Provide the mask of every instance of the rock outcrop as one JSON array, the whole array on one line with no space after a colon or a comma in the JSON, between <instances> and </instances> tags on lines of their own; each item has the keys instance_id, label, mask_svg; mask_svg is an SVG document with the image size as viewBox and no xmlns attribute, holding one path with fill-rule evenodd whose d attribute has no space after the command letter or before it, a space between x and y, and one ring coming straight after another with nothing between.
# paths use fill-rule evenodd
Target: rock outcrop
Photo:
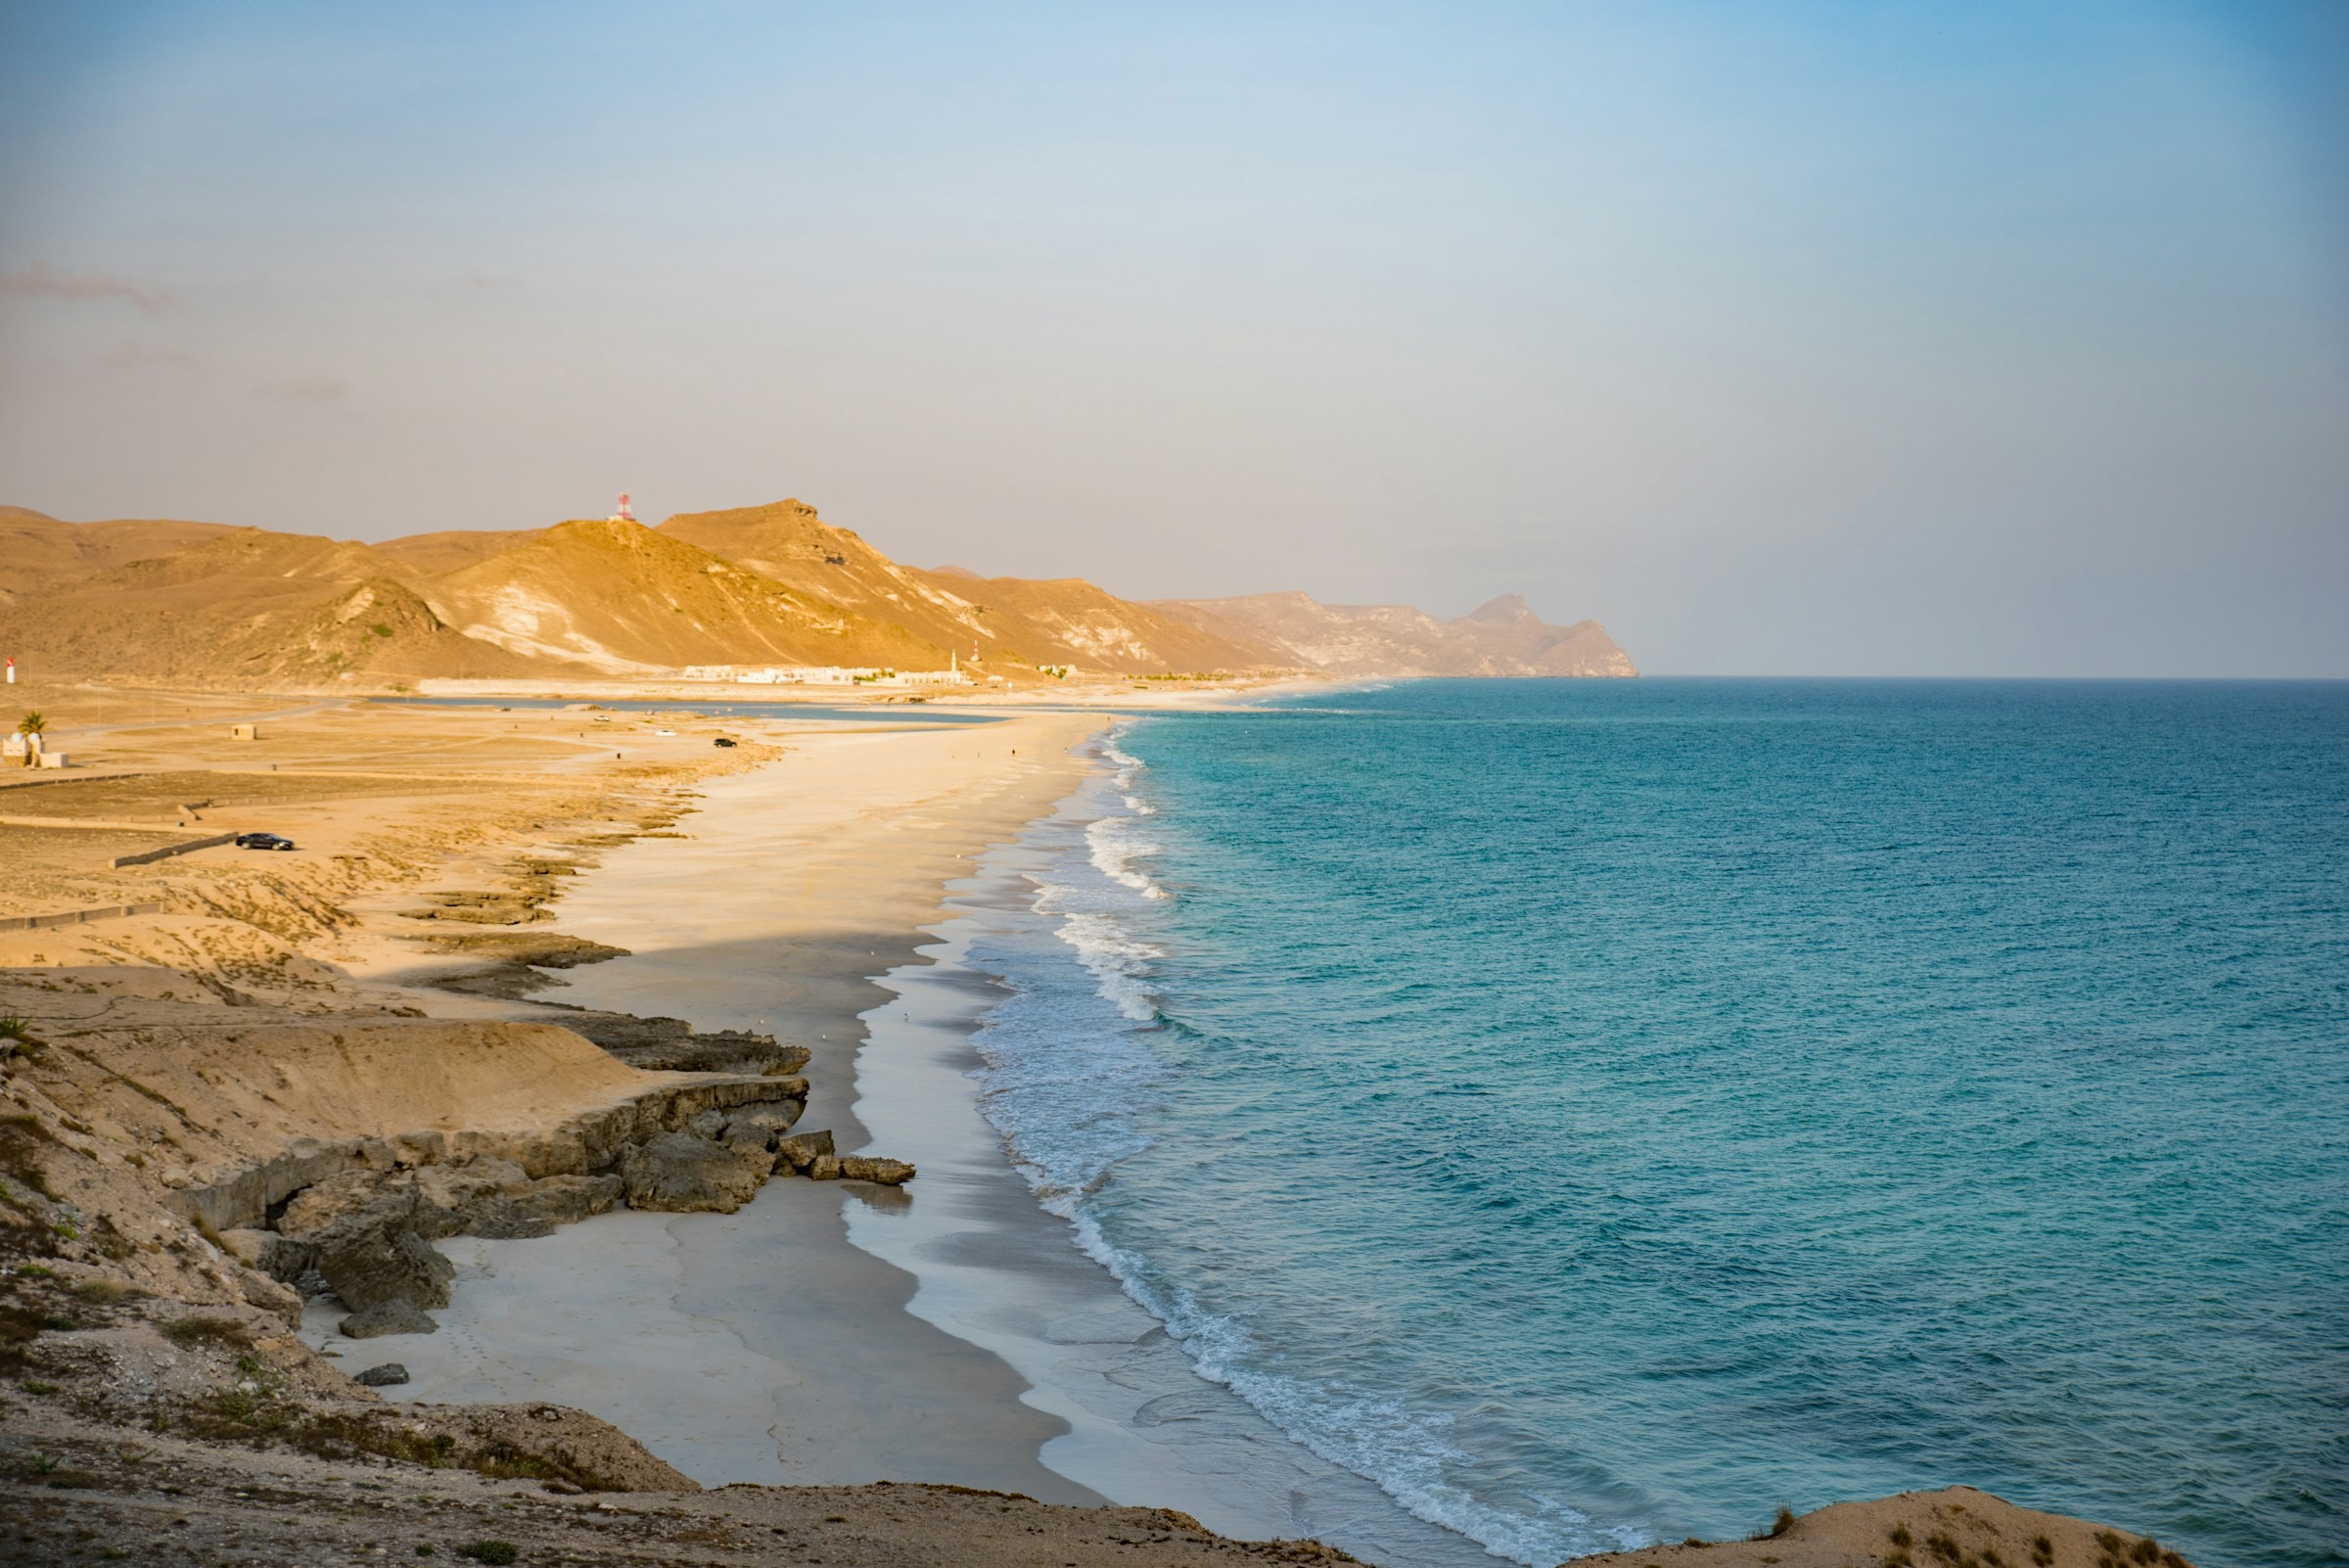
<instances>
[{"instance_id":1,"label":"rock outcrop","mask_svg":"<svg viewBox=\"0 0 2349 1568\"><path fill-rule=\"evenodd\" d=\"M455 1267L409 1227L358 1233L321 1247L315 1269L326 1285L346 1306L360 1312L390 1301L404 1301L416 1308L445 1307Z\"/></svg>"},{"instance_id":2,"label":"rock outcrop","mask_svg":"<svg viewBox=\"0 0 2349 1568\"><path fill-rule=\"evenodd\" d=\"M384 1336L437 1332L438 1324L405 1296L395 1296L341 1319L337 1327L341 1334L350 1339L365 1339Z\"/></svg>"},{"instance_id":3,"label":"rock outcrop","mask_svg":"<svg viewBox=\"0 0 2349 1568\"><path fill-rule=\"evenodd\" d=\"M807 1174L818 1158L829 1158L835 1155L834 1137L830 1130L822 1130L781 1137L776 1141L774 1169L779 1173L786 1171Z\"/></svg>"},{"instance_id":4,"label":"rock outcrop","mask_svg":"<svg viewBox=\"0 0 2349 1568\"><path fill-rule=\"evenodd\" d=\"M628 1151L622 1165L626 1198L631 1208L679 1213L711 1211L730 1214L750 1199L773 1170L764 1150L750 1151L682 1131L666 1133Z\"/></svg>"},{"instance_id":5,"label":"rock outcrop","mask_svg":"<svg viewBox=\"0 0 2349 1568\"><path fill-rule=\"evenodd\" d=\"M894 1186L908 1182L916 1174L916 1168L907 1162L882 1157L852 1155L838 1158L838 1175L843 1179L859 1180Z\"/></svg>"},{"instance_id":6,"label":"rock outcrop","mask_svg":"<svg viewBox=\"0 0 2349 1568\"><path fill-rule=\"evenodd\" d=\"M646 1018L612 1013L582 1012L566 1025L627 1065L646 1071L710 1072L743 1075L790 1076L802 1072L811 1057L806 1046L781 1045L771 1037L744 1031L697 1032L684 1020L659 1016Z\"/></svg>"}]
</instances>

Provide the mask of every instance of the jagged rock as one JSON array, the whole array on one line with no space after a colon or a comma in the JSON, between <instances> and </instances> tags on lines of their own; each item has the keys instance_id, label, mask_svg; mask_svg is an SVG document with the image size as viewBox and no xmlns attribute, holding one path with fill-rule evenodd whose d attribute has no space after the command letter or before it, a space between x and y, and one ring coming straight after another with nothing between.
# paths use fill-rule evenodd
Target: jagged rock
<instances>
[{"instance_id":1,"label":"jagged rock","mask_svg":"<svg viewBox=\"0 0 2349 1568\"><path fill-rule=\"evenodd\" d=\"M272 1314L298 1329L302 1319L303 1297L289 1285L249 1267L237 1269L237 1278L241 1293L247 1304Z\"/></svg>"},{"instance_id":2,"label":"jagged rock","mask_svg":"<svg viewBox=\"0 0 2349 1568\"><path fill-rule=\"evenodd\" d=\"M527 1185L530 1178L523 1167L511 1160L484 1154L454 1165L429 1165L415 1172L414 1184L420 1207L459 1210L496 1194L509 1193Z\"/></svg>"},{"instance_id":3,"label":"jagged rock","mask_svg":"<svg viewBox=\"0 0 2349 1568\"><path fill-rule=\"evenodd\" d=\"M698 1137L714 1141L721 1137L729 1119L730 1112L711 1108L696 1115L686 1122L682 1130Z\"/></svg>"},{"instance_id":4,"label":"jagged rock","mask_svg":"<svg viewBox=\"0 0 2349 1568\"><path fill-rule=\"evenodd\" d=\"M328 1177L297 1192L286 1204L275 1227L281 1235L324 1245L373 1232L390 1231L410 1222L418 1204L414 1176L406 1172L353 1171Z\"/></svg>"},{"instance_id":5,"label":"jagged rock","mask_svg":"<svg viewBox=\"0 0 2349 1568\"><path fill-rule=\"evenodd\" d=\"M805 1173L810 1179L821 1180L838 1179L842 1173L840 1159L828 1153L813 1158L805 1169Z\"/></svg>"},{"instance_id":6,"label":"jagged rock","mask_svg":"<svg viewBox=\"0 0 2349 1568\"><path fill-rule=\"evenodd\" d=\"M631 1150L623 1157L622 1173L630 1208L668 1212L733 1212L750 1199L770 1172L765 1155L753 1155L683 1132L668 1132Z\"/></svg>"},{"instance_id":7,"label":"jagged rock","mask_svg":"<svg viewBox=\"0 0 2349 1568\"><path fill-rule=\"evenodd\" d=\"M379 1303L402 1296L423 1307L446 1307L455 1267L412 1229L390 1231L321 1245L317 1268L329 1287L347 1306L360 1314Z\"/></svg>"},{"instance_id":8,"label":"jagged rock","mask_svg":"<svg viewBox=\"0 0 2349 1568\"><path fill-rule=\"evenodd\" d=\"M436 934L424 940L438 950L495 959L509 964L544 968L568 968L592 964L630 954L629 950L572 936L544 933L496 932Z\"/></svg>"},{"instance_id":9,"label":"jagged rock","mask_svg":"<svg viewBox=\"0 0 2349 1568\"><path fill-rule=\"evenodd\" d=\"M665 1017L643 1018L618 1014L583 1012L564 1023L620 1060L643 1070L765 1074L797 1072L809 1059L806 1047L778 1045L771 1037L735 1030L697 1035L686 1021Z\"/></svg>"},{"instance_id":10,"label":"jagged rock","mask_svg":"<svg viewBox=\"0 0 2349 1568\"><path fill-rule=\"evenodd\" d=\"M510 1200L501 1198L475 1211L469 1219L463 1233L490 1239L528 1239L551 1235L556 1227L553 1222L541 1217L527 1213Z\"/></svg>"},{"instance_id":11,"label":"jagged rock","mask_svg":"<svg viewBox=\"0 0 2349 1568\"><path fill-rule=\"evenodd\" d=\"M404 1385L411 1381L409 1370L402 1363L391 1362L370 1367L353 1374L353 1381L365 1386L374 1387Z\"/></svg>"},{"instance_id":12,"label":"jagged rock","mask_svg":"<svg viewBox=\"0 0 2349 1568\"><path fill-rule=\"evenodd\" d=\"M762 1105L736 1112L728 1119L721 1135L722 1141L749 1150L771 1152L779 1138L789 1132L804 1111L804 1104L797 1101L784 1101L769 1105Z\"/></svg>"},{"instance_id":13,"label":"jagged rock","mask_svg":"<svg viewBox=\"0 0 2349 1568\"><path fill-rule=\"evenodd\" d=\"M351 1176L396 1187L414 1180L405 1170L446 1163L470 1155L498 1155L541 1174L582 1174L614 1170L629 1147L710 1109L731 1109L792 1098L798 1083L749 1075L651 1081L638 1095L579 1112L547 1129L526 1131L446 1133L426 1130L390 1138L353 1138L325 1143L301 1139L286 1153L237 1171L225 1178L173 1193L172 1207L218 1229L261 1224L292 1208L291 1200L333 1177ZM483 1028L551 1031L551 1026L514 1024Z\"/></svg>"},{"instance_id":14,"label":"jagged rock","mask_svg":"<svg viewBox=\"0 0 2349 1568\"><path fill-rule=\"evenodd\" d=\"M430 1166L417 1171L415 1180L418 1203L412 1227L429 1239L463 1233L494 1237L535 1236L551 1233L549 1222L519 1208L515 1197L531 1184L526 1170L510 1160L483 1155L457 1166Z\"/></svg>"},{"instance_id":15,"label":"jagged rock","mask_svg":"<svg viewBox=\"0 0 2349 1568\"><path fill-rule=\"evenodd\" d=\"M838 1157L839 1174L842 1178L867 1181L891 1186L901 1185L916 1176L916 1168L911 1164L894 1159L874 1156L852 1155Z\"/></svg>"},{"instance_id":16,"label":"jagged rock","mask_svg":"<svg viewBox=\"0 0 2349 1568\"><path fill-rule=\"evenodd\" d=\"M510 1203L516 1211L553 1225L565 1224L611 1211L622 1193L624 1182L619 1175L587 1176L566 1175L543 1177L511 1196Z\"/></svg>"},{"instance_id":17,"label":"jagged rock","mask_svg":"<svg viewBox=\"0 0 2349 1568\"><path fill-rule=\"evenodd\" d=\"M394 1296L382 1301L367 1309L343 1318L338 1326L344 1336L355 1339L364 1339L389 1335L437 1332L438 1324L414 1303L403 1297Z\"/></svg>"},{"instance_id":18,"label":"jagged rock","mask_svg":"<svg viewBox=\"0 0 2349 1568\"><path fill-rule=\"evenodd\" d=\"M772 1106L746 1106L726 1119L726 1137L739 1138L756 1133L768 1141L768 1148L773 1148L776 1139L796 1128L802 1113L806 1113L806 1101L775 1101Z\"/></svg>"},{"instance_id":19,"label":"jagged rock","mask_svg":"<svg viewBox=\"0 0 2349 1568\"><path fill-rule=\"evenodd\" d=\"M833 1135L827 1129L780 1137L775 1144L774 1170L779 1173L787 1170L806 1173L815 1158L832 1156L836 1150Z\"/></svg>"},{"instance_id":20,"label":"jagged rock","mask_svg":"<svg viewBox=\"0 0 2349 1568\"><path fill-rule=\"evenodd\" d=\"M220 1240L234 1259L275 1280L291 1285L313 1267L317 1251L315 1245L257 1228L238 1227L220 1233Z\"/></svg>"}]
</instances>

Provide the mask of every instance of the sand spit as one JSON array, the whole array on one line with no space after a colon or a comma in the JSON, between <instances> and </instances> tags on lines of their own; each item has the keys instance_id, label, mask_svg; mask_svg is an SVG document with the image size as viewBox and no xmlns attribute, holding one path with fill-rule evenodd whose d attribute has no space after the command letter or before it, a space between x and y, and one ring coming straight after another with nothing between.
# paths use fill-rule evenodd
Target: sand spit
<instances>
[{"instance_id":1,"label":"sand spit","mask_svg":"<svg viewBox=\"0 0 2349 1568\"><path fill-rule=\"evenodd\" d=\"M41 783L38 816L88 826L0 826L0 916L127 908L106 919L0 932L0 1557L284 1563L423 1555L490 1561L1051 1564L1350 1561L1317 1543L1233 1543L1163 1509L1053 1505L1092 1499L1036 1458L1068 1424L1021 1403L1026 1384L996 1357L905 1313L912 1277L849 1244L844 1214L922 1201L852 1114L858 1016L889 996L872 979L911 961L950 881L1072 788L1090 716L1034 713L963 729L566 711L420 710L238 694L33 690L84 772ZM2184 1568L2138 1539L1955 1492L1827 1509L1756 1543L1622 1554L1626 1560L1958 1568ZM665 1292L757 1292L784 1304L773 1340L629 1344L598 1311L634 1284ZM293 854L213 850L119 868L120 821L169 814L211 829L288 833ZM696 835L707 809L750 823L756 854ZM473 1260L495 1253L550 1266L484 1275ZM336 1323L388 1312L393 1332L358 1338ZM756 1477L873 1485L701 1487ZM259 722L259 740L227 742L229 722Z\"/></svg>"}]
</instances>

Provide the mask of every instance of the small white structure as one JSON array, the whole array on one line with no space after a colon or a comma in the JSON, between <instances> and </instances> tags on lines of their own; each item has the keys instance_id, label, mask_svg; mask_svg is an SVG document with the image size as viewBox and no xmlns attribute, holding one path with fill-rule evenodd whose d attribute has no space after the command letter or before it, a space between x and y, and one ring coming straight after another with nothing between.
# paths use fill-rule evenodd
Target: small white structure
<instances>
[{"instance_id":1,"label":"small white structure","mask_svg":"<svg viewBox=\"0 0 2349 1568\"><path fill-rule=\"evenodd\" d=\"M608 520L612 522L636 522L632 510L630 496L627 492L621 492L616 509Z\"/></svg>"},{"instance_id":2,"label":"small white structure","mask_svg":"<svg viewBox=\"0 0 2349 1568\"><path fill-rule=\"evenodd\" d=\"M760 668L718 665L688 667L683 670L683 679L769 685L849 684L871 679L882 672L876 669L842 667L765 667Z\"/></svg>"}]
</instances>

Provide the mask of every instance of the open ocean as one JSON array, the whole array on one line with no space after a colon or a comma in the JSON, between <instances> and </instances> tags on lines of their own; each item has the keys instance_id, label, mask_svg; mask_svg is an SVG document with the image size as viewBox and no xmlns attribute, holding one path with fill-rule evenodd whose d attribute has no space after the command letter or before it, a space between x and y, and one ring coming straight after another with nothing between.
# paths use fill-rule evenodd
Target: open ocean
<instances>
[{"instance_id":1,"label":"open ocean","mask_svg":"<svg viewBox=\"0 0 2349 1568\"><path fill-rule=\"evenodd\" d=\"M973 948L1012 989L979 1033L984 1106L1040 1196L1213 1379L1411 1511L1529 1565L1661 1539L1751 1533L1775 1510L1958 1482L2153 1534L2207 1566L2349 1564L2349 687L2340 684L1652 680L1428 682L1133 722L1117 732L1086 830L1036 878L1053 938Z\"/></svg>"}]
</instances>

